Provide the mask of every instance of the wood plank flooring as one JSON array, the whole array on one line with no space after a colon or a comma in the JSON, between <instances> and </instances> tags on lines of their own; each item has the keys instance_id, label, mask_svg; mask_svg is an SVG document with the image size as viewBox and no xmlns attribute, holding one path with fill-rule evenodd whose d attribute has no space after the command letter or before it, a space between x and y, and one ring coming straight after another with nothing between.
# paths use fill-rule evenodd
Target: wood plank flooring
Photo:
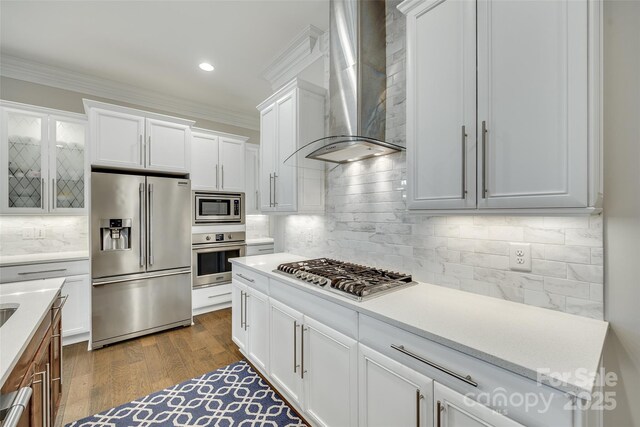
<instances>
[{"instance_id":1,"label":"wood plank flooring","mask_svg":"<svg viewBox=\"0 0 640 427\"><path fill-rule=\"evenodd\" d=\"M63 347L64 386L60 409L56 425L61 426L76 420L105 410L227 365L243 358L231 338L231 308L194 317L193 326L158 333L112 345L90 352L85 342Z\"/></svg>"}]
</instances>

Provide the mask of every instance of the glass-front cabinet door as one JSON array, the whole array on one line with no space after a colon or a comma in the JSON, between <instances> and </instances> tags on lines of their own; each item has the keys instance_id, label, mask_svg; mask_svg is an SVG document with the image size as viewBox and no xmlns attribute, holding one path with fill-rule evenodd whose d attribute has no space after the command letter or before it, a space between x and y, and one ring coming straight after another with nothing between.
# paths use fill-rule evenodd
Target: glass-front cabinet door
<instances>
[{"instance_id":1,"label":"glass-front cabinet door","mask_svg":"<svg viewBox=\"0 0 640 427\"><path fill-rule=\"evenodd\" d=\"M0 132L0 211L5 214L84 213L86 206L86 159L87 121L80 116L50 114L50 110L34 107L33 110L14 108L12 103L10 107L5 105L0 108L1 115Z\"/></svg>"},{"instance_id":2,"label":"glass-front cabinet door","mask_svg":"<svg viewBox=\"0 0 640 427\"><path fill-rule=\"evenodd\" d=\"M3 211L17 213L35 213L47 211L47 163L48 157L47 130L48 116L44 114L5 108L2 112L2 200Z\"/></svg>"},{"instance_id":3,"label":"glass-front cabinet door","mask_svg":"<svg viewBox=\"0 0 640 427\"><path fill-rule=\"evenodd\" d=\"M60 117L51 116L49 133L50 137L50 151L49 174L51 193L52 198L50 208L54 212L72 212L85 209L86 203L86 145L87 125L86 121L77 120Z\"/></svg>"}]
</instances>

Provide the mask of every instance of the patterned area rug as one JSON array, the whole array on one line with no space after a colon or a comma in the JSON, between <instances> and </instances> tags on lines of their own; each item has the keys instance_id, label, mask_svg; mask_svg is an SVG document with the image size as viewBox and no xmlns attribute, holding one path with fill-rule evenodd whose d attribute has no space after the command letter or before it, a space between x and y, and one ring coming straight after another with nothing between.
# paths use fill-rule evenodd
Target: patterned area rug
<instances>
[{"instance_id":1,"label":"patterned area rug","mask_svg":"<svg viewBox=\"0 0 640 427\"><path fill-rule=\"evenodd\" d=\"M67 427L91 426L111 426L118 427L151 426L300 426L307 426L292 410L245 361L240 361L197 378L192 379L103 412L68 424Z\"/></svg>"}]
</instances>

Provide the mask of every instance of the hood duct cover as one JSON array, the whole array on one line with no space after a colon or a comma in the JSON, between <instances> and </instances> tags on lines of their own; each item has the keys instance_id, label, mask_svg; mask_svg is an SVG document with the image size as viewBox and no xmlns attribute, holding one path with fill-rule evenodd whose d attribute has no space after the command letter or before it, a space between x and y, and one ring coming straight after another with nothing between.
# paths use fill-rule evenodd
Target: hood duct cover
<instances>
[{"instance_id":1,"label":"hood duct cover","mask_svg":"<svg viewBox=\"0 0 640 427\"><path fill-rule=\"evenodd\" d=\"M404 150L404 147L385 141L386 101L386 18L385 1L373 0L330 0L330 31L329 136L307 144L292 154L290 158L300 151L307 158L339 163L345 163Z\"/></svg>"}]
</instances>

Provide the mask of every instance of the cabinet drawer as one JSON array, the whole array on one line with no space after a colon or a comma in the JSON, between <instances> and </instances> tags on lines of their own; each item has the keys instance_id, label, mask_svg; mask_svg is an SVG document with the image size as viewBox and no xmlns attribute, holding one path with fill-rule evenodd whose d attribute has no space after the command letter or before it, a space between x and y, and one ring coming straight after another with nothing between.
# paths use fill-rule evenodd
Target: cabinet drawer
<instances>
[{"instance_id":1,"label":"cabinet drawer","mask_svg":"<svg viewBox=\"0 0 640 427\"><path fill-rule=\"evenodd\" d=\"M195 309L231 302L231 284L222 284L224 285L219 285L194 289L192 293L192 307Z\"/></svg>"},{"instance_id":2,"label":"cabinet drawer","mask_svg":"<svg viewBox=\"0 0 640 427\"><path fill-rule=\"evenodd\" d=\"M72 261L32 264L16 266L2 267L0 270L0 283L6 283L31 280L73 276L87 274L89 274L89 260L81 260L79 261Z\"/></svg>"},{"instance_id":3,"label":"cabinet drawer","mask_svg":"<svg viewBox=\"0 0 640 427\"><path fill-rule=\"evenodd\" d=\"M233 265L233 279L245 284L265 294L268 294L268 287L269 279L265 276L252 270L237 265Z\"/></svg>"},{"instance_id":4,"label":"cabinet drawer","mask_svg":"<svg viewBox=\"0 0 640 427\"><path fill-rule=\"evenodd\" d=\"M274 279L270 279L269 291L271 297L331 328L351 338L357 339L358 335L358 314L353 310L311 294L292 286Z\"/></svg>"},{"instance_id":5,"label":"cabinet drawer","mask_svg":"<svg viewBox=\"0 0 640 427\"><path fill-rule=\"evenodd\" d=\"M269 254L275 253L274 252L274 245L272 244L266 244L262 245L248 245L246 249L246 256Z\"/></svg>"},{"instance_id":6,"label":"cabinet drawer","mask_svg":"<svg viewBox=\"0 0 640 427\"><path fill-rule=\"evenodd\" d=\"M372 348L410 368L422 373L454 390L498 411L518 422L528 426L572 426L573 411L563 407L571 402L568 396L547 386L540 385L535 381L505 370L450 348L365 315L359 314L359 335L361 343ZM444 372L393 348L391 346L403 346L404 350L465 378L468 374L477 384L476 388L448 373ZM549 408L545 406L550 401Z\"/></svg>"}]
</instances>

